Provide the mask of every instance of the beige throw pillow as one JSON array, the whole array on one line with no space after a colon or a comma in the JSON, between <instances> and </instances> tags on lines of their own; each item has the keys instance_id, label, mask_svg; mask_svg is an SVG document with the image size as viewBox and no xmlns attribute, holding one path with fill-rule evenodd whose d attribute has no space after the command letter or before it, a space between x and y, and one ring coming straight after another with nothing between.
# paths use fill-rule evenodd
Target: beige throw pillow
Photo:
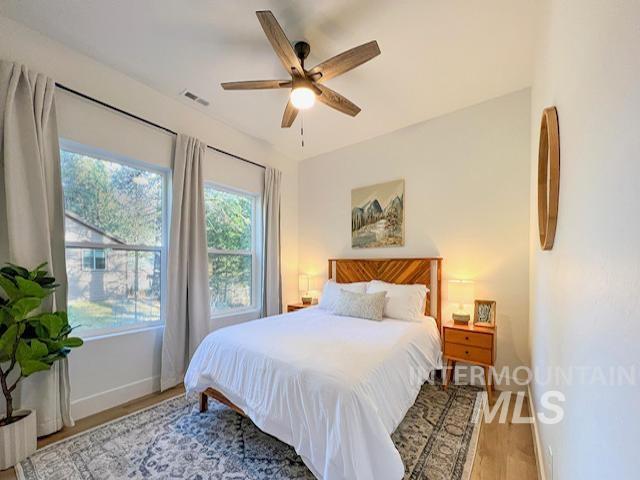
<instances>
[{"instance_id":1,"label":"beige throw pillow","mask_svg":"<svg viewBox=\"0 0 640 480\"><path fill-rule=\"evenodd\" d=\"M379 292L370 294L362 293L356 293L344 290L341 291L333 307L332 313L338 315L368 319L378 321L382 321L385 303L386 292Z\"/></svg>"}]
</instances>

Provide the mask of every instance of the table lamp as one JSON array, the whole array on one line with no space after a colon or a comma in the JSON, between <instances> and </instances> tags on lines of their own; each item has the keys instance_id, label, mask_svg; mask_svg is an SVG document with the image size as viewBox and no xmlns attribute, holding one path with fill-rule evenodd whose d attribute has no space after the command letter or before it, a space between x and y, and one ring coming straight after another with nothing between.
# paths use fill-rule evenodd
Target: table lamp
<instances>
[{"instance_id":1,"label":"table lamp","mask_svg":"<svg viewBox=\"0 0 640 480\"><path fill-rule=\"evenodd\" d=\"M309 276L305 274L299 274L299 291L302 292L301 300L304 305L309 305L313 302L309 292Z\"/></svg>"},{"instance_id":2,"label":"table lamp","mask_svg":"<svg viewBox=\"0 0 640 480\"><path fill-rule=\"evenodd\" d=\"M465 312L464 305L473 303L474 295L474 285L472 281L466 280L449 280L449 294L448 298L450 303L458 303L458 309L452 313L452 318L455 324L465 324L469 322L471 318L470 314Z\"/></svg>"}]
</instances>

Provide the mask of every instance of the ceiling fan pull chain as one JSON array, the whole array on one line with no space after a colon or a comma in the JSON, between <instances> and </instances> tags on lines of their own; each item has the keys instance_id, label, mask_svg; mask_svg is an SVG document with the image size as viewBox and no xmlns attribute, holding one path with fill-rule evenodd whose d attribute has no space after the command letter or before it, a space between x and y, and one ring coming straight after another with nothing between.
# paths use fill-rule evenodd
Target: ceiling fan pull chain
<instances>
[{"instance_id":1,"label":"ceiling fan pull chain","mask_svg":"<svg viewBox=\"0 0 640 480\"><path fill-rule=\"evenodd\" d=\"M301 113L301 145L303 149L304 147L304 113Z\"/></svg>"}]
</instances>

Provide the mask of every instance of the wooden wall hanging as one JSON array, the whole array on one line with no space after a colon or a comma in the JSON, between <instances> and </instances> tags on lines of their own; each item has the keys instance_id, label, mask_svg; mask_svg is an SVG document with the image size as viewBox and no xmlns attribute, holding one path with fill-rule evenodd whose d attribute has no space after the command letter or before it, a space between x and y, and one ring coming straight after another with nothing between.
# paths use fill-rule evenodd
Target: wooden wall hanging
<instances>
[{"instance_id":1,"label":"wooden wall hanging","mask_svg":"<svg viewBox=\"0 0 640 480\"><path fill-rule=\"evenodd\" d=\"M538 161L538 213L540 242L542 250L551 250L554 243L558 213L560 168L559 131L557 112L556 107L549 107L544 109L541 120Z\"/></svg>"}]
</instances>

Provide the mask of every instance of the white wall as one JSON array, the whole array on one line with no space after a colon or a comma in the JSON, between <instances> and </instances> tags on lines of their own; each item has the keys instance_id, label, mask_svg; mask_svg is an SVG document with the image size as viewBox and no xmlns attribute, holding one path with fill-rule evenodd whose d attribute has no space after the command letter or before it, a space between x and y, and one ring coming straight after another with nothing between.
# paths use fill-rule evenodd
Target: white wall
<instances>
[{"instance_id":1,"label":"white wall","mask_svg":"<svg viewBox=\"0 0 640 480\"><path fill-rule=\"evenodd\" d=\"M379 257L444 256L444 318L450 318L451 310L446 303L447 278L473 279L476 283L476 298L496 299L497 303L498 343L498 366L527 364L528 358L528 278L530 99L529 90L524 90L327 154L303 161L299 171L300 204L299 209L300 257L301 271L326 276L326 259L332 257ZM401 248L373 249L351 249L350 189L396 179L405 179L405 246Z\"/></svg>"},{"instance_id":2,"label":"white wall","mask_svg":"<svg viewBox=\"0 0 640 480\"><path fill-rule=\"evenodd\" d=\"M532 388L536 409L540 411L543 392L558 389L566 395L564 420L556 425L539 424L545 471L548 479L624 479L639 478L640 456L637 451L640 428L638 409L640 402L640 348L640 141L640 3L636 0L546 0L545 18L541 26L532 99L531 198L531 332L531 361L541 374ZM536 178L538 130L542 108L555 104L559 115L561 166L559 218L553 251L541 252L537 236ZM564 371L587 367L587 381L580 381L576 370L572 382L546 381L547 369L557 367ZM608 371L609 366L635 368L635 384L610 385ZM593 368L605 367L607 385L592 381ZM547 450L549 446L553 452L553 469Z\"/></svg>"},{"instance_id":3,"label":"white wall","mask_svg":"<svg viewBox=\"0 0 640 480\"><path fill-rule=\"evenodd\" d=\"M297 163L289 159L264 142L244 134L85 56L75 52L7 18L0 16L0 58L24 63L34 70L47 74L63 84L177 131L193 135L210 144L260 163L274 166L283 171L282 221L283 285L285 302L297 300ZM151 392L159 387L160 352L162 335L161 329L156 328L136 333L91 340L70 356L73 414L79 418ZM57 97L60 136L135 159L164 166L171 166L174 137L61 91ZM208 150L204 173L206 179L225 185L256 193L261 193L263 173L260 169ZM220 326L247 318L240 317L220 320Z\"/></svg>"}]
</instances>

